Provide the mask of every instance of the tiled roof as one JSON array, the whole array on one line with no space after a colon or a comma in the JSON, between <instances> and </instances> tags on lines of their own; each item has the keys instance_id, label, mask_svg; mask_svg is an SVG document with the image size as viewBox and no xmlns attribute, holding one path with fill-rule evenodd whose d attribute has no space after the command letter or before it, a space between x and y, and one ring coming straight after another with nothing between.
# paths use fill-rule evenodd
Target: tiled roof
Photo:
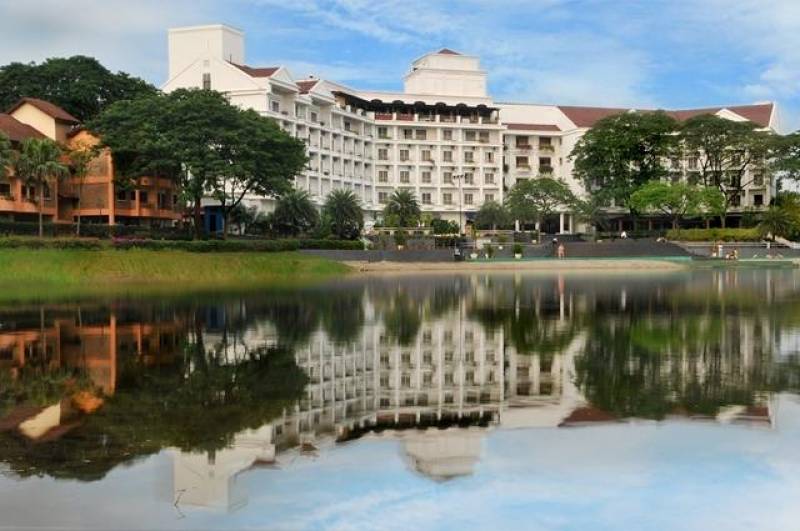
<instances>
[{"instance_id":1,"label":"tiled roof","mask_svg":"<svg viewBox=\"0 0 800 531\"><path fill-rule=\"evenodd\" d=\"M726 109L747 119L762 127L768 127L774 107L772 103L704 108L680 110L666 110L665 113L679 121L684 121L696 116L706 114L715 114L722 110ZM629 111L633 109L568 106L557 107L578 127L591 127L598 121L604 118Z\"/></svg>"},{"instance_id":2,"label":"tiled roof","mask_svg":"<svg viewBox=\"0 0 800 531\"><path fill-rule=\"evenodd\" d=\"M463 55L460 53L455 51L448 48L443 48L437 52L437 54L452 55Z\"/></svg>"},{"instance_id":3,"label":"tiled roof","mask_svg":"<svg viewBox=\"0 0 800 531\"><path fill-rule=\"evenodd\" d=\"M12 142L20 142L25 139L30 138L44 138L45 136L41 132L30 126L21 122L9 114L4 114L0 113L0 132L4 133Z\"/></svg>"},{"instance_id":4,"label":"tiled roof","mask_svg":"<svg viewBox=\"0 0 800 531\"><path fill-rule=\"evenodd\" d=\"M540 124L518 123L507 123L506 125L509 130L524 130L547 131L561 131L560 126L553 124Z\"/></svg>"},{"instance_id":5,"label":"tiled roof","mask_svg":"<svg viewBox=\"0 0 800 531\"><path fill-rule=\"evenodd\" d=\"M267 78L272 76L280 67L252 67L231 62L230 64L241 70L249 75L253 77L260 78Z\"/></svg>"},{"instance_id":6,"label":"tiled roof","mask_svg":"<svg viewBox=\"0 0 800 531\"><path fill-rule=\"evenodd\" d=\"M26 103L34 106L51 117L59 121L72 124L77 124L81 122L69 113L57 105L41 99L28 97L24 97L11 107L8 111L9 115Z\"/></svg>"},{"instance_id":7,"label":"tiled roof","mask_svg":"<svg viewBox=\"0 0 800 531\"><path fill-rule=\"evenodd\" d=\"M570 415L561 422L560 426L565 426L595 422L610 422L618 420L618 418L612 414L587 404L587 406L579 407L572 411Z\"/></svg>"},{"instance_id":8,"label":"tiled roof","mask_svg":"<svg viewBox=\"0 0 800 531\"><path fill-rule=\"evenodd\" d=\"M301 94L306 94L310 92L313 88L319 81L319 79L312 79L310 80L305 80L296 82Z\"/></svg>"}]
</instances>

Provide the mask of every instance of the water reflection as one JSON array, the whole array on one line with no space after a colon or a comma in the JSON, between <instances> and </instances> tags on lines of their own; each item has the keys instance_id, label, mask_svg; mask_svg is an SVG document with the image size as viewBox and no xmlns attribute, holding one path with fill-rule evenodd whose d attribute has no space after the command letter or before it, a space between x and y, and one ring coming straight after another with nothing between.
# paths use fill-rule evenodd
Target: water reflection
<instances>
[{"instance_id":1,"label":"water reflection","mask_svg":"<svg viewBox=\"0 0 800 531\"><path fill-rule=\"evenodd\" d=\"M774 427L774 393L798 388L800 381L797 359L800 318L798 274L791 272L735 271L655 276L605 277L500 275L392 277L348 281L317 289L268 292L241 297L197 297L156 301L120 301L7 308L0 315L0 460L15 478L38 476L98 481L118 466L169 448L172 458L170 502L182 508L200 506L231 510L247 504L248 493L239 479L248 469L283 467L318 456L331 446L365 438L398 441L409 468L437 482L472 474L481 457L483 439L488 429L557 428L620 422L632 417L658 420L680 418L769 429Z\"/></svg>"}]
</instances>

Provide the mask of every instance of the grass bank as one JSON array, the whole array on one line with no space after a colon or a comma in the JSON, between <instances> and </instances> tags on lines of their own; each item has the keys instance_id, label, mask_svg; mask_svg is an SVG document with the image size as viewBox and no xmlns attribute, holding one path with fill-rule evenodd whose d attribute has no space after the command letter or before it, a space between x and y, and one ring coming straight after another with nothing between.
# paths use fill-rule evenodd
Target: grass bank
<instances>
[{"instance_id":1,"label":"grass bank","mask_svg":"<svg viewBox=\"0 0 800 531\"><path fill-rule=\"evenodd\" d=\"M196 288L232 288L252 285L285 284L323 279L348 272L349 268L345 265L317 257L291 252L257 253L247 252L228 252L200 253L175 250L153 250L133 249L129 250L39 249L0 249L0 298L5 299L58 292L104 291L118 289L154 290Z\"/></svg>"}]
</instances>

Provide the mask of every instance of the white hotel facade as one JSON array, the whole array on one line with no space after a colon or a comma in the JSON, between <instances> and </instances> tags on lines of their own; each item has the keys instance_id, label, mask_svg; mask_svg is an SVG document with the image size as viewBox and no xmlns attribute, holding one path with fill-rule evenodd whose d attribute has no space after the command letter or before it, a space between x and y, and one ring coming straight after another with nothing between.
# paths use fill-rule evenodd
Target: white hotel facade
<instances>
[{"instance_id":1,"label":"white hotel facade","mask_svg":"<svg viewBox=\"0 0 800 531\"><path fill-rule=\"evenodd\" d=\"M169 78L162 88L166 93L180 88L205 87L225 93L232 103L275 119L286 132L306 142L309 160L307 170L295 179L295 186L306 191L320 204L333 189L353 189L367 212L367 226L371 225L394 189L412 189L425 213L466 224L486 200L500 201L517 181L547 174L563 180L578 194L584 193L581 183L573 177L570 154L577 141L597 120L633 109L564 106L495 102L487 92L487 73L480 68L479 59L444 48L415 60L404 79L404 92L380 92L356 89L316 77L297 80L284 66L252 67L245 64L244 33L225 24L169 29ZM710 112L732 120L750 120L766 129L777 130L778 118L773 102L751 105L667 111L679 120ZM769 204L775 188L768 176L755 177L738 203L741 210ZM552 232L573 232L581 229L569 211L564 210L548 229ZM673 177L686 177L697 169L697 160L689 158L669 161ZM270 211L274 201L268 197L246 197L246 203Z\"/></svg>"}]
</instances>

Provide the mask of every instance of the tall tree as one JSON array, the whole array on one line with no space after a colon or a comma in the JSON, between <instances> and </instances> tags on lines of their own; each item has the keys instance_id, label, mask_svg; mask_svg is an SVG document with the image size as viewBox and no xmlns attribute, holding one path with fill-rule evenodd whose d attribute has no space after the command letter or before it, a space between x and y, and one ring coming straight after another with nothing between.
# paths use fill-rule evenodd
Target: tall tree
<instances>
[{"instance_id":1,"label":"tall tree","mask_svg":"<svg viewBox=\"0 0 800 531\"><path fill-rule=\"evenodd\" d=\"M76 235L80 237L81 227L81 214L83 190L84 184L92 162L100 155L100 151L95 144L81 143L80 145L76 145L69 153L70 164L73 176L77 182L77 208Z\"/></svg>"},{"instance_id":2,"label":"tall tree","mask_svg":"<svg viewBox=\"0 0 800 531\"><path fill-rule=\"evenodd\" d=\"M676 131L680 128L675 120L663 112L627 112L600 120L578 141L570 156L574 161L574 176L581 180L589 193L598 197L605 203L613 202L618 206L629 207L628 202L631 194L646 182L660 179L668 174L663 162L672 152L676 144Z\"/></svg>"},{"instance_id":3,"label":"tall tree","mask_svg":"<svg viewBox=\"0 0 800 531\"><path fill-rule=\"evenodd\" d=\"M506 205L512 217L524 223L541 222L556 212L559 207L571 207L575 201L575 196L563 181L547 177L540 177L533 179L520 180L510 190L506 199Z\"/></svg>"},{"instance_id":4,"label":"tall tree","mask_svg":"<svg viewBox=\"0 0 800 531\"><path fill-rule=\"evenodd\" d=\"M684 123L680 131L680 141L686 154L697 159L700 181L704 186L717 188L724 196L724 208L720 216L721 223L724 228L728 210L742 197L745 189L759 178L767 180L768 160L775 145L775 140L769 133L759 130L757 125L751 122L737 122L709 114L693 117Z\"/></svg>"},{"instance_id":5,"label":"tall tree","mask_svg":"<svg viewBox=\"0 0 800 531\"><path fill-rule=\"evenodd\" d=\"M55 185L59 180L69 175L69 169L62 161L63 152L57 143L47 138L29 138L22 141L16 163L16 173L23 181L36 187L38 194L39 236L43 238L43 213L46 187L54 191Z\"/></svg>"},{"instance_id":6,"label":"tall tree","mask_svg":"<svg viewBox=\"0 0 800 531\"><path fill-rule=\"evenodd\" d=\"M410 227L416 225L421 215L421 211L414 192L406 189L398 189L391 194L384 209L384 217L396 219L399 227Z\"/></svg>"},{"instance_id":7,"label":"tall tree","mask_svg":"<svg viewBox=\"0 0 800 531\"><path fill-rule=\"evenodd\" d=\"M355 239L359 237L363 228L364 223L363 212L360 201L354 192L350 190L339 189L331 192L327 197L322 210L322 214L326 224L330 228L331 233L342 239Z\"/></svg>"},{"instance_id":8,"label":"tall tree","mask_svg":"<svg viewBox=\"0 0 800 531\"><path fill-rule=\"evenodd\" d=\"M0 178L5 178L9 170L13 165L14 161L14 152L10 140L4 133L0 132Z\"/></svg>"},{"instance_id":9,"label":"tall tree","mask_svg":"<svg viewBox=\"0 0 800 531\"><path fill-rule=\"evenodd\" d=\"M144 81L122 72L113 73L107 69L94 58L83 56L74 56L67 58L50 58L39 64L33 63L11 63L0 67L0 110L6 109L23 97L36 97L55 103L82 121L91 120L109 105L117 101L131 99L145 95L152 95L157 92L155 87Z\"/></svg>"}]
</instances>

